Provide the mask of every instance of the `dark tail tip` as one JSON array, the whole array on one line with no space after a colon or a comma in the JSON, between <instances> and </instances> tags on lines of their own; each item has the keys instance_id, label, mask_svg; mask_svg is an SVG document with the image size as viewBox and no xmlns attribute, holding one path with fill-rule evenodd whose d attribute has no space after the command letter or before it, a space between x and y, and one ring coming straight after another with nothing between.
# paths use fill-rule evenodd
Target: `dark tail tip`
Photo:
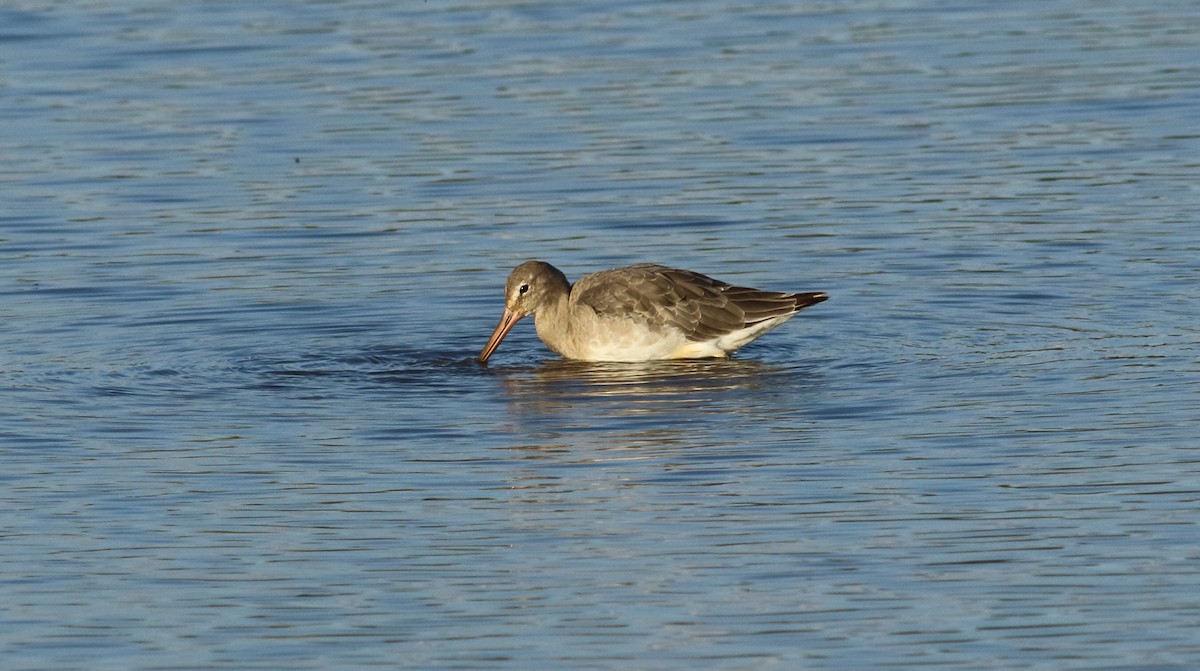
<instances>
[{"instance_id":1,"label":"dark tail tip","mask_svg":"<svg viewBox=\"0 0 1200 671\"><path fill-rule=\"evenodd\" d=\"M807 292L794 295L796 310L804 309L805 308L827 300L830 297L824 292Z\"/></svg>"}]
</instances>

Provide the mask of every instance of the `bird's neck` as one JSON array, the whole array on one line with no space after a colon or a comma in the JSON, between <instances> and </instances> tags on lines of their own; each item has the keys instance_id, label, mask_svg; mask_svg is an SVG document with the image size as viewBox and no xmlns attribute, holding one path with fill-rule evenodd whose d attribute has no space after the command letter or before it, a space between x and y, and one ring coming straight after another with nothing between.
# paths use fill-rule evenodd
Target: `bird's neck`
<instances>
[{"instance_id":1,"label":"bird's neck","mask_svg":"<svg viewBox=\"0 0 1200 671\"><path fill-rule=\"evenodd\" d=\"M569 333L569 293L565 290L560 293L556 292L553 298L542 305L534 315L535 326L540 339L553 350L561 354Z\"/></svg>"}]
</instances>

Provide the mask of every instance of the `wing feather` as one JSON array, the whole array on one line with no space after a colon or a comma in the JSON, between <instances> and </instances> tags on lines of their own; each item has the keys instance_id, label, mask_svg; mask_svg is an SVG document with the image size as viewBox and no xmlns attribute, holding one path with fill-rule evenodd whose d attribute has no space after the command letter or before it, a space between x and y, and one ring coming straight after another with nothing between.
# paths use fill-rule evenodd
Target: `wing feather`
<instances>
[{"instance_id":1,"label":"wing feather","mask_svg":"<svg viewBox=\"0 0 1200 671\"><path fill-rule=\"evenodd\" d=\"M691 341L711 340L762 322L788 316L802 308L824 299L824 294L793 294L738 287L695 272L650 264L643 264L591 274L582 278L572 287L570 298L572 302L590 307L599 317L635 320L655 329L676 328Z\"/></svg>"}]
</instances>

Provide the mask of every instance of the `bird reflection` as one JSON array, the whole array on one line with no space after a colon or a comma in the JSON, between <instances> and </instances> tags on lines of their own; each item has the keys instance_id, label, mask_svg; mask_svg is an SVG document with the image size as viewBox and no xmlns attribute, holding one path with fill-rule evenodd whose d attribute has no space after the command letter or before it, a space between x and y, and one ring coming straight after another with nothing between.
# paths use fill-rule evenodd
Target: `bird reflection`
<instances>
[{"instance_id":1,"label":"bird reflection","mask_svg":"<svg viewBox=\"0 0 1200 671\"><path fill-rule=\"evenodd\" d=\"M533 369L518 369L505 375L503 385L513 403L526 410L549 411L565 407L577 407L581 404L602 402L605 407L620 414L635 415L676 410L680 408L711 403L739 390L759 389L775 372L761 363L730 360L700 360L628 363L594 363L566 360L554 360Z\"/></svg>"},{"instance_id":2,"label":"bird reflection","mask_svg":"<svg viewBox=\"0 0 1200 671\"><path fill-rule=\"evenodd\" d=\"M746 464L762 463L758 455L770 445L801 440L811 422L804 417L805 397L820 387L819 369L752 361L718 359L630 363L593 363L559 359L532 366L505 366L486 369L488 375L498 375L511 423L505 432L514 438L509 446L520 464L510 469L511 500L538 507L576 505L583 499L618 497L627 504L660 491L664 483L690 487L726 484L747 476ZM523 514L523 507L514 507L512 515ZM725 492L737 492L737 487L725 487Z\"/></svg>"},{"instance_id":3,"label":"bird reflection","mask_svg":"<svg viewBox=\"0 0 1200 671\"><path fill-rule=\"evenodd\" d=\"M812 383L810 371L753 361L717 359L628 363L593 363L558 359L538 366L492 368L490 372L500 377L517 433L536 442L539 449L567 448L587 443L614 448L710 443L717 437L746 436L746 431L729 429L746 421L773 418L767 424L786 419L801 405L797 400Z\"/></svg>"}]
</instances>

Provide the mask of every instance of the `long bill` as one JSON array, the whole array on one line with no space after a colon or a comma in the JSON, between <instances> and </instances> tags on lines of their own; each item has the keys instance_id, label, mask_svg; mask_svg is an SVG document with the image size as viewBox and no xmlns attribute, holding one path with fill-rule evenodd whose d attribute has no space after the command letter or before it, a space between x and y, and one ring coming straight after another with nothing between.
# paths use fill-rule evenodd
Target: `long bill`
<instances>
[{"instance_id":1,"label":"long bill","mask_svg":"<svg viewBox=\"0 0 1200 671\"><path fill-rule=\"evenodd\" d=\"M524 316L507 308L506 307L497 326L493 332L487 343L476 359L481 363L486 363L504 338L517 322Z\"/></svg>"}]
</instances>

